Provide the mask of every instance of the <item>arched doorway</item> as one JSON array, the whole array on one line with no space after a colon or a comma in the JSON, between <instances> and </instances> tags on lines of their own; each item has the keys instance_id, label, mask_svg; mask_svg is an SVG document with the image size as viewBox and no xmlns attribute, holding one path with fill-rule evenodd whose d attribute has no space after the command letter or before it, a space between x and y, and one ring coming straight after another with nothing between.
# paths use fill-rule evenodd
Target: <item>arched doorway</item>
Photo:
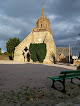
<instances>
[{"instance_id":1,"label":"arched doorway","mask_svg":"<svg viewBox=\"0 0 80 106\"><path fill-rule=\"evenodd\" d=\"M27 53L27 62L30 62L30 53Z\"/></svg>"}]
</instances>

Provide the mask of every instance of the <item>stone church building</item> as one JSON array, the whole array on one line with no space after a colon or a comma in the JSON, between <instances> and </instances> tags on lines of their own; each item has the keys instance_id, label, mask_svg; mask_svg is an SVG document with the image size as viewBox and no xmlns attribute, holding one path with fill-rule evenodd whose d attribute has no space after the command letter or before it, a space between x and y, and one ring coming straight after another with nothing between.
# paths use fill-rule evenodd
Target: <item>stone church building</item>
<instances>
[{"instance_id":1,"label":"stone church building","mask_svg":"<svg viewBox=\"0 0 80 106\"><path fill-rule=\"evenodd\" d=\"M54 63L54 61L57 56L56 51L56 47L53 37L53 32L50 27L50 22L48 18L46 16L45 18L44 8L44 4L42 10L42 15L36 22L36 28L32 28L32 32L20 43L16 48L15 46L14 57L14 61L25 62L32 62L31 57L30 50L29 52L29 47L31 43L33 44L38 43L36 44L41 43L45 43L46 45L47 53L45 58L43 62L44 63Z\"/></svg>"},{"instance_id":2,"label":"stone church building","mask_svg":"<svg viewBox=\"0 0 80 106\"><path fill-rule=\"evenodd\" d=\"M55 43L53 37L53 32L50 27L50 22L48 18L46 16L45 18L44 9L44 4L42 10L42 15L36 22L36 28L33 28L31 33L16 47L15 46L14 57L14 61L18 61L22 62L26 61L25 62L29 61L32 62L31 58L30 57L29 47L32 42L32 44L37 43L43 43L43 41L46 45L47 53L45 58L43 62L46 63L54 62L54 58L52 58L56 56L56 48Z\"/></svg>"}]
</instances>

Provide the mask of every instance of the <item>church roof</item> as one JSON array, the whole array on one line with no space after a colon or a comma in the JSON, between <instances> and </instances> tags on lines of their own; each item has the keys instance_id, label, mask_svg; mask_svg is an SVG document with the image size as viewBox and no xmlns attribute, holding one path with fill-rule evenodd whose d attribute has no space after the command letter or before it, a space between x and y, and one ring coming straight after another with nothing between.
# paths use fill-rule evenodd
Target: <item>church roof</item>
<instances>
[{"instance_id":1,"label":"church roof","mask_svg":"<svg viewBox=\"0 0 80 106\"><path fill-rule=\"evenodd\" d=\"M64 56L69 56L69 47L56 47L56 52L59 57L63 52ZM72 55L72 47L70 47L70 55Z\"/></svg>"}]
</instances>

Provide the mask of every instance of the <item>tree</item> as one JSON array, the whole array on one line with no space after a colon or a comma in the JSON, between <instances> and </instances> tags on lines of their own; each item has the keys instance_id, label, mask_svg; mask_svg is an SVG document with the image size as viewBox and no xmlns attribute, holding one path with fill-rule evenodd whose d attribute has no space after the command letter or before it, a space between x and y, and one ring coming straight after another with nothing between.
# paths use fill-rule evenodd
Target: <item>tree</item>
<instances>
[{"instance_id":1,"label":"tree","mask_svg":"<svg viewBox=\"0 0 80 106\"><path fill-rule=\"evenodd\" d=\"M1 55L1 50L2 50L0 47L0 53Z\"/></svg>"},{"instance_id":2,"label":"tree","mask_svg":"<svg viewBox=\"0 0 80 106\"><path fill-rule=\"evenodd\" d=\"M6 44L7 52L11 54L11 55L13 58L12 54L13 56L15 48L20 42L19 38L10 38L8 42L6 42Z\"/></svg>"}]
</instances>

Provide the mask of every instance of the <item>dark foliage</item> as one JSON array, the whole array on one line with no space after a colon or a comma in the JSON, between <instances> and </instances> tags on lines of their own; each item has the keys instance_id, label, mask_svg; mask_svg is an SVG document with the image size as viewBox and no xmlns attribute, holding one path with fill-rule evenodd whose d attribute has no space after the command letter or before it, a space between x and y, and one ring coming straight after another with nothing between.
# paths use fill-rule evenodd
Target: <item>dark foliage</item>
<instances>
[{"instance_id":1,"label":"dark foliage","mask_svg":"<svg viewBox=\"0 0 80 106\"><path fill-rule=\"evenodd\" d=\"M14 52L15 48L20 42L19 38L10 38L8 42L6 44L7 51L9 54L11 60L12 60L14 56Z\"/></svg>"},{"instance_id":2,"label":"dark foliage","mask_svg":"<svg viewBox=\"0 0 80 106\"><path fill-rule=\"evenodd\" d=\"M1 55L1 50L2 50L0 47L0 53Z\"/></svg>"},{"instance_id":3,"label":"dark foliage","mask_svg":"<svg viewBox=\"0 0 80 106\"><path fill-rule=\"evenodd\" d=\"M80 70L80 64L77 68L77 70Z\"/></svg>"},{"instance_id":4,"label":"dark foliage","mask_svg":"<svg viewBox=\"0 0 80 106\"><path fill-rule=\"evenodd\" d=\"M80 51L79 53L79 57L78 57L80 60Z\"/></svg>"},{"instance_id":5,"label":"dark foliage","mask_svg":"<svg viewBox=\"0 0 80 106\"><path fill-rule=\"evenodd\" d=\"M38 44L30 44L30 48L29 49L31 54L31 58L34 62L39 61L39 62L43 62L43 61L45 58L47 50L46 48L46 44L45 43L42 43Z\"/></svg>"},{"instance_id":6,"label":"dark foliage","mask_svg":"<svg viewBox=\"0 0 80 106\"><path fill-rule=\"evenodd\" d=\"M20 40L16 38L11 38L13 39L10 38L8 42L6 44L7 52L11 53L14 52L15 48L20 42Z\"/></svg>"},{"instance_id":7,"label":"dark foliage","mask_svg":"<svg viewBox=\"0 0 80 106\"><path fill-rule=\"evenodd\" d=\"M17 38L11 38L13 39L10 38L8 42L6 44L7 52L12 53L13 52L14 53L15 48L20 42L21 41Z\"/></svg>"}]
</instances>

